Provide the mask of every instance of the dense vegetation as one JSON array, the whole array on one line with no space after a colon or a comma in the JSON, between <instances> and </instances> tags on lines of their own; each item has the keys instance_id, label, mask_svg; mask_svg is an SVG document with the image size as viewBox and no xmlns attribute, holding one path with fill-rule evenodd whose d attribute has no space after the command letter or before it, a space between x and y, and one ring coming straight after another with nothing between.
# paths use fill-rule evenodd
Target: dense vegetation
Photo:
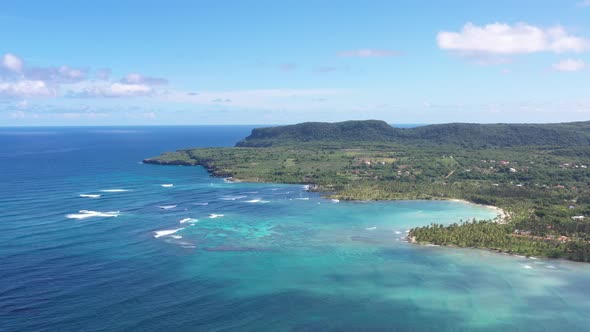
<instances>
[{"instance_id":1,"label":"dense vegetation","mask_svg":"<svg viewBox=\"0 0 590 332\"><path fill-rule=\"evenodd\" d=\"M452 145L467 148L482 148L528 146L587 146L590 142L590 122L578 122L558 124L479 124L457 123L424 126L413 128L395 128L382 121L370 120L368 121L348 121L336 123L305 123L287 126L253 129L252 134L236 145L243 147L260 147L282 145L291 145L297 142L315 142L319 141L342 142L362 141L367 142L381 142L417 145Z\"/></svg>"},{"instance_id":2,"label":"dense vegetation","mask_svg":"<svg viewBox=\"0 0 590 332\"><path fill-rule=\"evenodd\" d=\"M515 229L513 224L499 224L488 221L479 221L475 221L446 226L440 225L434 225L413 229L410 235L412 239L418 238L423 242L439 245L451 245L463 247L482 248L530 256L543 256L553 258L562 258L579 261L589 261L590 253L590 247L587 242L578 239L572 240L549 239L535 236L524 237L513 233Z\"/></svg>"},{"instance_id":3,"label":"dense vegetation","mask_svg":"<svg viewBox=\"0 0 590 332\"><path fill-rule=\"evenodd\" d=\"M392 127L380 121L352 121L336 124L315 123L253 130L253 134L233 148L205 148L181 150L144 160L149 163L165 164L204 165L215 175L246 181L314 184L315 189L335 198L363 200L418 199L463 199L476 203L498 206L510 213L506 223L490 222L465 223L448 226L434 225L412 229L409 236L417 242L493 249L517 254L565 258L580 261L590 261L590 220L579 216L590 216L590 149L586 140L590 127L588 123L578 123L547 125L477 125L455 124L431 126L408 129L405 140L383 139ZM508 136L494 143L485 143L485 137L496 137L499 133ZM552 136L558 143L549 144ZM424 136L410 140L411 135Z\"/></svg>"}]
</instances>

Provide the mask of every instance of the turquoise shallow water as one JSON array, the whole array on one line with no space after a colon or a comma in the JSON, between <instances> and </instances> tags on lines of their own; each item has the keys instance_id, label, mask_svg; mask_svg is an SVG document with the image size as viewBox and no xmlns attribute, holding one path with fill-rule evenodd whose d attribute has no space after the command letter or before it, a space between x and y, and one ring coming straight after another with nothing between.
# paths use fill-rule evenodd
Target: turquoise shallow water
<instances>
[{"instance_id":1,"label":"turquoise shallow water","mask_svg":"<svg viewBox=\"0 0 590 332\"><path fill-rule=\"evenodd\" d=\"M334 202L305 191L303 186L236 183L210 178L203 168L143 165L137 161L160 152L186 146L230 145L248 132L247 127L204 127L144 128L0 129L0 179L4 185L0 201L0 330L15 331L243 330L258 331L304 330L523 331L588 330L590 265L511 256L476 250L415 246L401 240L408 228L433 222L451 223L460 219L494 217L494 212L483 207L455 202Z\"/></svg>"}]
</instances>

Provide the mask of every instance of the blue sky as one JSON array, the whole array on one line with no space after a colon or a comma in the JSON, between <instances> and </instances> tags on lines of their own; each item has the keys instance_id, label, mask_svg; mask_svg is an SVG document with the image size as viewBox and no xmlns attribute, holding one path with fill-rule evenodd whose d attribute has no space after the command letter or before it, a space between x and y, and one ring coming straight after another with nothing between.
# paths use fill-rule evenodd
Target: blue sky
<instances>
[{"instance_id":1,"label":"blue sky","mask_svg":"<svg viewBox=\"0 0 590 332\"><path fill-rule=\"evenodd\" d=\"M22 1L3 2L0 14L0 125L109 125L160 124L271 124L375 118L394 123L492 122L548 122L590 120L590 1L570 0L442 1L222 1Z\"/></svg>"}]
</instances>

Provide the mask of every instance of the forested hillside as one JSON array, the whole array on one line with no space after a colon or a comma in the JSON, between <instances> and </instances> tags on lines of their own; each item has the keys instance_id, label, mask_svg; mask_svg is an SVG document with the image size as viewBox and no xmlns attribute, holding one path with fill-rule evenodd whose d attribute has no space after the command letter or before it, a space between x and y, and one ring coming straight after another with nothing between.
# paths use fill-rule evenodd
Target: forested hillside
<instances>
[{"instance_id":1,"label":"forested hillside","mask_svg":"<svg viewBox=\"0 0 590 332\"><path fill-rule=\"evenodd\" d=\"M354 143L359 142L382 142L415 145L453 145L468 148L482 148L532 146L587 146L590 142L590 122L581 122L554 124L484 124L454 123L423 126L414 128L395 128L383 121L368 120L366 121L349 121L334 123L326 123L310 122L293 125L254 129L251 134L236 145L240 147L263 147L321 141Z\"/></svg>"}]
</instances>

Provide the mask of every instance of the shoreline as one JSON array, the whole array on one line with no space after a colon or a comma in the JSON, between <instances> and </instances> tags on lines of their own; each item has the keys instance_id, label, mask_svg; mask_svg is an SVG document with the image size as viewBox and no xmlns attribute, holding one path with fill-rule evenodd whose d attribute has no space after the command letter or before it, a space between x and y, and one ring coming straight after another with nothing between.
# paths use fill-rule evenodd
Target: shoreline
<instances>
[{"instance_id":1,"label":"shoreline","mask_svg":"<svg viewBox=\"0 0 590 332\"><path fill-rule=\"evenodd\" d=\"M467 200L463 199L446 199L447 201L460 202L487 208L492 210L496 212L497 214L495 218L492 220L500 224L505 224L507 223L509 218L510 218L510 213L509 213L505 210L499 207L491 205L488 205L471 202Z\"/></svg>"},{"instance_id":2,"label":"shoreline","mask_svg":"<svg viewBox=\"0 0 590 332\"><path fill-rule=\"evenodd\" d=\"M455 245L437 245L430 243L420 243L415 240L415 238L407 234L403 237L406 243L426 247L442 247L460 249L481 250L495 254L511 256L515 258L539 259L553 260L567 262L584 263L557 258L552 258L541 256L529 256L505 252L499 249L479 247L462 247ZM492 210L496 213L496 217L491 221L501 224L506 224L510 218L510 213L500 207L472 202L464 199L448 198L437 198L433 200L454 202L468 204ZM243 182L284 184L286 183L254 181L246 181L230 177L225 177L215 176L211 171L210 173L213 177L220 178L227 182L238 183ZM430 200L418 199L405 199L403 200L369 200L374 202L382 201L384 202L389 201L393 202L398 201L428 201ZM294 185L302 185L307 187L304 191L312 191L316 184L304 184L302 183ZM330 196L324 196L322 192L318 191L314 191L320 194L322 199L331 200ZM353 199L345 200L345 201L356 202L361 202L367 200Z\"/></svg>"},{"instance_id":3,"label":"shoreline","mask_svg":"<svg viewBox=\"0 0 590 332\"><path fill-rule=\"evenodd\" d=\"M199 166L205 168L211 177L221 179L225 182L230 183L251 183L272 184L301 185L306 187L305 191L315 192L320 194L323 199L329 200L332 198L328 195L328 192L324 192L317 190L317 185L312 183L288 183L260 181L253 179L242 179L236 178L228 174L216 174L215 170L207 165L199 164L183 164L187 166ZM423 247L428 247L432 246L459 249L481 250L496 254L510 256L517 258L529 258L533 256L529 256L506 252L499 249L480 247L463 247L455 245L436 245L427 242L423 243L418 243L414 237L407 234L403 237L408 244L417 245ZM468 204L486 208L496 212L496 217L491 221L501 224L506 224L511 217L510 213L500 207L472 202L465 199L449 198L433 198L429 200L447 201ZM574 263L585 263L561 258L552 258L544 256L534 256L536 258ZM179 165L179 163L164 163L151 161L146 163L144 159L144 163L154 165L164 166ZM370 201L389 201L393 202L398 201L428 201L428 199L412 199L396 200L369 200ZM344 201L359 202L367 201L367 200L357 199L348 199Z\"/></svg>"},{"instance_id":4,"label":"shoreline","mask_svg":"<svg viewBox=\"0 0 590 332\"><path fill-rule=\"evenodd\" d=\"M324 192L317 190L319 185L312 183L286 183L262 181L254 179L240 179L235 177L231 174L223 174L219 173L212 167L206 163L189 163L185 161L175 161L163 162L157 159L146 158L141 163L163 166L173 166L177 165L186 166L199 166L205 168L209 175L215 178L221 178L223 181L233 183L268 183L292 185L303 185L308 187L307 191L318 192L324 199L333 199L328 191ZM465 199L449 198L433 198L430 200L436 200L457 202L475 205L493 210L497 213L496 217L492 221L502 224L506 224L510 218L510 213L500 207L472 202ZM403 200L411 201L428 200L426 199L405 199ZM345 199L352 201L368 201L361 199ZM373 200L376 201L388 201L386 200ZM391 201L397 201L399 200L392 199Z\"/></svg>"}]
</instances>

